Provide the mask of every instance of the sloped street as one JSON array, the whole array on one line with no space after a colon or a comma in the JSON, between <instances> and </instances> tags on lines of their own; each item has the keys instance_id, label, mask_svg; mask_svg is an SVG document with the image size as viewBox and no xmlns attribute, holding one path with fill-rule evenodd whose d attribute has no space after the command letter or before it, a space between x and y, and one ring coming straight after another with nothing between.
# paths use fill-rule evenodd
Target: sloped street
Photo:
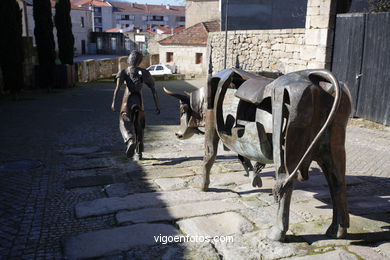
<instances>
[{"instance_id":1,"label":"sloped street","mask_svg":"<svg viewBox=\"0 0 390 260\"><path fill-rule=\"evenodd\" d=\"M144 160L136 162L128 160L124 153L125 148L118 129L118 113L110 110L114 85L112 80L97 81L66 90L57 90L51 93L28 92L17 102L4 99L0 101L0 255L7 259L211 259L317 259L320 253L322 259L390 259L390 152L390 130L363 126L354 119L347 130L347 170L348 196L351 222L348 238L340 240L328 239L324 234L332 219L329 190L324 177L316 165L312 164L310 180L296 184L291 204L290 225L286 244L267 240L266 235L276 218L277 207L271 193L274 182L273 165L268 165L262 172L263 188L252 188L243 168L234 153L223 151L222 147L212 171L210 192L199 192L203 154L203 136L196 136L188 140L178 141L174 135L179 121L178 101L162 92L162 86L177 91L190 91L205 85L205 78L186 81L162 81L156 83L162 114L155 115L151 92L144 87L146 123ZM170 236L194 237L221 236L221 241L165 241ZM233 241L223 242L222 237L232 237Z\"/></svg>"}]
</instances>

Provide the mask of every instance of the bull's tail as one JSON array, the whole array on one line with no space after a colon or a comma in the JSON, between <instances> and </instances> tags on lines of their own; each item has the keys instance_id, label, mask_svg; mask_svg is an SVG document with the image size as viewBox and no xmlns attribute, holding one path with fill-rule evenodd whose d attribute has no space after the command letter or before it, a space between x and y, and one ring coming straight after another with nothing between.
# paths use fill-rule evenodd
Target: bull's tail
<instances>
[{"instance_id":1,"label":"bull's tail","mask_svg":"<svg viewBox=\"0 0 390 260\"><path fill-rule=\"evenodd\" d=\"M341 97L341 88L338 81L334 75L330 71L326 70L314 70L309 73L308 77L318 77L324 79L334 85L335 92L335 96L333 104L327 119L324 124L315 137L298 163L294 170L283 182L279 182L275 185L273 193L279 197L284 193L285 189L290 182L297 176L299 169L304 161L323 134L326 129L330 124L333 120L335 116L340 103Z\"/></svg>"}]
</instances>

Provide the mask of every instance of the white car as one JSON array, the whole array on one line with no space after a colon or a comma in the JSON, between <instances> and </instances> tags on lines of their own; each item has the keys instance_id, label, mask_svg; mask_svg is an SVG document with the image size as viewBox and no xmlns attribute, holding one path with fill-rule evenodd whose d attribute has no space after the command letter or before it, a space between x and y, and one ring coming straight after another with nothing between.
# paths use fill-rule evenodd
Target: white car
<instances>
[{"instance_id":1,"label":"white car","mask_svg":"<svg viewBox=\"0 0 390 260\"><path fill-rule=\"evenodd\" d=\"M151 74L152 75L163 75L172 74L172 70L166 65L162 64L156 64L158 65L153 65L147 68L147 69Z\"/></svg>"}]
</instances>

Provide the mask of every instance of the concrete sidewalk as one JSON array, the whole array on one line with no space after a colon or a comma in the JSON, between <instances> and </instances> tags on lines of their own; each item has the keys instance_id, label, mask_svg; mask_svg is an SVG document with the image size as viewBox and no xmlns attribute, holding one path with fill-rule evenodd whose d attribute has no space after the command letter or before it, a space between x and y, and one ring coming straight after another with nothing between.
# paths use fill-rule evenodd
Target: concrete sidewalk
<instances>
[{"instance_id":1,"label":"concrete sidewalk","mask_svg":"<svg viewBox=\"0 0 390 260\"><path fill-rule=\"evenodd\" d=\"M297 184L293 195L287 244L267 240L266 234L274 222L277 209L270 192L274 184L272 164L263 170L263 188L253 189L234 153L221 151L212 171L210 192L199 192L203 151L203 136L198 136L185 141L177 141L174 136L178 121L178 101L161 93L162 86L178 91L190 91L205 84L205 80L187 81L159 82L157 86L161 104L161 116L155 115L150 92L147 88L144 94L147 117L144 160L140 162L129 161L125 156L118 128L118 114L110 111L113 84L105 82L91 83L87 86L45 95L33 95L27 100L16 102L5 101L0 104L1 127L0 147L0 209L0 255L6 258L41 259L45 258L68 259L96 258L103 259L319 259L390 259L390 162L390 131L359 127L355 122L347 128L347 177L351 225L347 239L331 240L324 236L332 215L329 192L325 179L316 166L312 165L310 180ZM195 242L195 238L221 236L220 240L233 238L227 242L219 241ZM178 243L167 241L176 237L189 237L189 241Z\"/></svg>"}]
</instances>

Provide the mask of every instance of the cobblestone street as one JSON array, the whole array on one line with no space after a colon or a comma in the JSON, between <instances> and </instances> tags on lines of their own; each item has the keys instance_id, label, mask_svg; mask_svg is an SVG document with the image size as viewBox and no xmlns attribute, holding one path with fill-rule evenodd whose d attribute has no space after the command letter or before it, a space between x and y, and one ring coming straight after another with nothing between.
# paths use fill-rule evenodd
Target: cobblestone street
<instances>
[{"instance_id":1,"label":"cobblestone street","mask_svg":"<svg viewBox=\"0 0 390 260\"><path fill-rule=\"evenodd\" d=\"M333 218L329 190L324 177L317 166L313 164L308 182L296 183L291 203L290 226L286 244L267 240L266 235L276 218L277 207L271 193L274 182L273 165L267 165L262 174L263 188L253 188L235 154L221 149L212 170L210 192L199 192L203 151L203 135L180 141L174 136L179 120L179 101L162 93L162 86L175 91L191 91L204 85L205 79L157 82L161 111L159 116L155 114L150 90L144 87L146 122L144 161L134 162L126 158L118 126L118 113L110 110L114 85L112 80L92 82L72 89L58 90L51 93L27 92L19 102L2 99L0 105L0 225L0 259L194 259L318 259L320 253L322 259L390 259L390 128L380 129L361 127L355 121L347 128L347 165L348 203L351 220L348 238L333 241L324 235ZM191 236L233 236L234 242L203 242L165 243L155 238L174 235Z\"/></svg>"}]
</instances>

